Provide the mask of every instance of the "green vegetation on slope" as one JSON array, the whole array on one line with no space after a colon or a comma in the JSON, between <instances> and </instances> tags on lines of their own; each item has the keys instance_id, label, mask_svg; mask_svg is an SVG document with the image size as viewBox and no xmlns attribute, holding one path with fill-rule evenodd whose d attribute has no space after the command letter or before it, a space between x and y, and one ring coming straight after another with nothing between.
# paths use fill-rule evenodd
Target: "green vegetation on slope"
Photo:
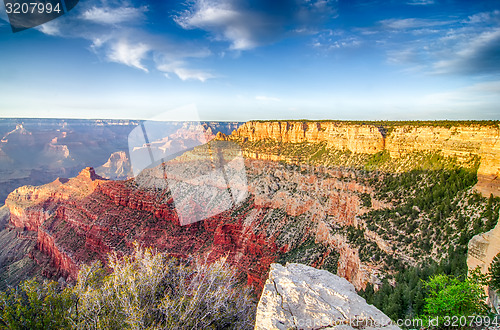
<instances>
[{"instance_id":1,"label":"green vegetation on slope","mask_svg":"<svg viewBox=\"0 0 500 330\"><path fill-rule=\"evenodd\" d=\"M428 286L424 286L422 281L428 281L438 275L453 276L465 282L467 271L466 259L468 241L476 234L490 230L497 224L500 207L500 198L485 198L473 191L472 186L477 182L475 168L467 168L452 166L444 160L442 168L433 170L416 170L395 174L388 173L381 179L374 177L371 182L376 188L378 198L392 203L396 207L370 211L362 216L367 225L367 229L374 231L393 246L394 255L387 258L386 270L389 275L383 281L376 292L370 284L362 294L371 303L375 305L393 319L408 319L424 314L424 303L432 294Z\"/></svg>"},{"instance_id":2,"label":"green vegetation on slope","mask_svg":"<svg viewBox=\"0 0 500 330\"><path fill-rule=\"evenodd\" d=\"M284 265L288 262L295 263L309 264L316 261L319 265L318 269L323 269L335 274L337 273L337 266L339 255L335 250L327 249L323 244L315 243L314 239L309 237L309 238L288 252L281 255L277 262Z\"/></svg>"},{"instance_id":3,"label":"green vegetation on slope","mask_svg":"<svg viewBox=\"0 0 500 330\"><path fill-rule=\"evenodd\" d=\"M298 164L307 164L319 166L336 167L349 168L355 170L395 173L407 172L413 170L429 170L445 168L463 167L472 169L479 165L479 160L477 156L472 155L459 159L452 157L445 157L438 151L430 153L418 152L417 151L402 155L397 158L391 158L387 151L382 151L374 154L354 153L348 150L340 150L328 147L326 141L318 143L305 142L297 143L283 143L268 139L255 141L245 141L241 140L237 141L240 146L244 151L258 155L272 155L278 157L284 162ZM216 146L224 141L215 141L211 142Z\"/></svg>"},{"instance_id":4,"label":"green vegetation on slope","mask_svg":"<svg viewBox=\"0 0 500 330\"><path fill-rule=\"evenodd\" d=\"M243 149L250 153L276 155L285 162L291 170L302 171L304 164L340 170L348 175L335 178L343 181L363 183L376 189L373 194L358 193L361 203L366 208L372 207L372 199L384 202L386 206L379 209L373 209L359 217L362 224L357 228L349 226L334 226L333 231L346 237L351 246L358 248L361 261L373 264L381 270L380 282L369 286L361 294L395 320L415 317L424 313L424 306L430 290L422 284L432 277L442 274L465 281L467 271L466 258L468 241L476 234L490 230L497 224L500 207L500 198L485 198L474 191L473 186L477 183L478 156L471 156L460 159L444 156L439 152L428 153L418 152L409 153L398 158L391 158L386 151L373 154L358 154L328 148L326 143L281 143L269 140L254 141L238 141ZM298 256L312 254L311 246L306 244L302 247L296 246L280 259L281 262L301 260ZM290 232L305 232L300 223L290 225ZM384 251L375 239L367 236L375 237L388 247Z\"/></svg>"}]
</instances>

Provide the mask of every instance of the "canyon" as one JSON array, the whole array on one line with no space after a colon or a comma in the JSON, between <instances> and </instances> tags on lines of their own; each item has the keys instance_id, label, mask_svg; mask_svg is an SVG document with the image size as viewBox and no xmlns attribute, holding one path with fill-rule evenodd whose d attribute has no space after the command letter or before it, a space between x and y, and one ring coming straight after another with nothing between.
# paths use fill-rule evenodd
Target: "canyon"
<instances>
[{"instance_id":1,"label":"canyon","mask_svg":"<svg viewBox=\"0 0 500 330\"><path fill-rule=\"evenodd\" d=\"M444 162L452 161L467 167L477 166L477 190L484 194L498 195L497 177L499 173L498 124L482 125L477 123L453 124L449 127L420 124L396 124L386 127L382 125L334 122L247 122L232 132L208 132L212 142L191 147L178 157L154 164L133 178L115 181L103 178L89 166L72 179L59 179L38 187L30 186L20 187L10 193L5 202L11 214L6 230L18 232L16 239L29 236L32 243L24 255L10 261L14 263L26 257L38 265L45 276L74 280L81 265L97 259L106 262L109 251L128 255L135 242L169 253L174 257L216 259L226 255L229 262L237 267L242 280L260 292L263 288L272 263L298 262L329 271L347 279L358 290L364 290L368 284L380 286L387 273L387 262L378 260L377 255L392 255L411 266L420 261L399 247L407 244L397 238L401 233L384 234L382 225L372 226L366 216L395 208L393 202L379 194L373 180L409 171L407 165L422 154L440 154ZM117 153L100 170L111 175L129 173L126 155ZM234 155L241 155L243 177L235 174L235 167L228 167L217 157L231 161L238 158ZM187 224L183 222L181 215L185 210L204 215ZM365 170L378 155L391 166L390 171L381 163L375 163L374 171ZM414 205L409 208L421 218L427 215ZM202 175L210 170L224 174L217 176ZM162 146L176 139L171 136L157 145Z\"/></svg>"},{"instance_id":2,"label":"canyon","mask_svg":"<svg viewBox=\"0 0 500 330\"><path fill-rule=\"evenodd\" d=\"M268 188L270 182L282 179L274 173L261 179L260 173L249 172L249 192L258 192L235 207L199 222L181 227L173 199L163 190L137 189L131 181L109 181L97 176L92 168L86 168L76 177L65 182L58 180L40 187L20 187L10 194L5 203L10 210L10 225L25 230L38 232L36 249L52 257L55 268L59 270L59 275L75 279L80 265L96 259L106 262L106 254L112 251L119 251L126 253L132 248L135 241L179 257L199 255L215 260L224 255L229 254L228 261L236 265L245 275L247 283L261 289L270 263L293 248L301 245L302 235L311 232L320 241L335 245L342 255L340 271L361 287L364 282L363 274L357 270L356 252L350 248L342 237L329 234L328 227L319 220L328 213L337 218L337 223L352 224L355 218L355 209L360 208L358 200L347 191L334 193L332 200L325 208L311 198L303 207L306 198L293 197L282 192L270 195L265 194L261 191ZM311 175L287 178L292 185L298 185L300 189L313 189L314 180ZM334 187L347 188L333 178L322 183L325 192ZM330 251L309 259L319 266L328 258ZM300 222L310 217L316 217L319 225ZM248 164L256 171L270 164ZM347 203L339 202L343 194L352 200ZM293 231L283 230L294 223L299 227ZM285 212L277 212L284 205ZM257 175L254 182L251 175Z\"/></svg>"},{"instance_id":3,"label":"canyon","mask_svg":"<svg viewBox=\"0 0 500 330\"><path fill-rule=\"evenodd\" d=\"M0 119L0 205L4 201L8 194L16 188L25 185L40 185L48 183L60 177L68 178L76 176L82 169L88 166L94 167L102 176L113 179L125 179L131 176L129 148L129 137L134 128L150 123L149 121L128 120L116 120L40 119L20 118L18 119ZM156 126L161 136L154 136L150 138L167 138L159 147L166 149L165 142L174 143L185 140L189 135L189 127L203 127L211 139L218 132L229 134L239 126L238 122L206 122L164 122ZM174 135L169 140L168 135Z\"/></svg>"}]
</instances>

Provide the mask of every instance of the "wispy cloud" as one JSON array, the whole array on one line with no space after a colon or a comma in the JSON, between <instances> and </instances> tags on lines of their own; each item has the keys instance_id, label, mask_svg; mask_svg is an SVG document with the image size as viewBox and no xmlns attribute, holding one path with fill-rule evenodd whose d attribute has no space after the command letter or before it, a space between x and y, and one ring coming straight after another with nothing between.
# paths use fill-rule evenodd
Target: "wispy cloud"
<instances>
[{"instance_id":1,"label":"wispy cloud","mask_svg":"<svg viewBox=\"0 0 500 330\"><path fill-rule=\"evenodd\" d=\"M430 74L500 75L500 11L495 10L490 12L482 12L471 15L464 19L445 20L412 18L398 19L390 19L379 21L379 30L373 28L374 34L365 37L372 38L385 45L389 63L400 65L411 65L405 71L419 71Z\"/></svg>"},{"instance_id":2,"label":"wispy cloud","mask_svg":"<svg viewBox=\"0 0 500 330\"><path fill-rule=\"evenodd\" d=\"M336 11L336 1L330 0L302 0L285 2L264 1L256 4L249 1L223 0L219 1L211 0L195 0L189 3L189 8L175 17L176 22L185 29L202 29L211 33L216 40L222 40L230 42L230 49L237 50L246 50L270 43L317 25L326 18L331 18Z\"/></svg>"},{"instance_id":3,"label":"wispy cloud","mask_svg":"<svg viewBox=\"0 0 500 330\"><path fill-rule=\"evenodd\" d=\"M407 18L403 19L388 19L378 22L383 26L387 28L396 30L413 29L425 28L439 26L447 25L454 22L452 21L446 21L429 19L413 18Z\"/></svg>"},{"instance_id":4,"label":"wispy cloud","mask_svg":"<svg viewBox=\"0 0 500 330\"><path fill-rule=\"evenodd\" d=\"M57 22L58 21L52 21L48 22L39 26L35 27L36 29L45 34L52 36L59 36L61 33L59 26Z\"/></svg>"},{"instance_id":5,"label":"wispy cloud","mask_svg":"<svg viewBox=\"0 0 500 330\"><path fill-rule=\"evenodd\" d=\"M466 34L458 34L454 39L455 43L448 51L448 56L438 61L434 64L434 68L437 73L481 73L485 74L500 73L500 27L489 31L479 32L472 35Z\"/></svg>"},{"instance_id":6,"label":"wispy cloud","mask_svg":"<svg viewBox=\"0 0 500 330\"><path fill-rule=\"evenodd\" d=\"M420 99L421 106L427 106L442 109L447 108L454 111L464 110L469 114L471 108L481 108L484 116L487 118L498 117L498 105L500 102L500 81L489 81L475 84L468 86L445 92L429 94Z\"/></svg>"},{"instance_id":7,"label":"wispy cloud","mask_svg":"<svg viewBox=\"0 0 500 330\"><path fill-rule=\"evenodd\" d=\"M204 82L209 79L216 78L212 73L194 69L186 68L186 63L179 61L173 61L175 62L159 64L157 67L158 70L164 72L166 77L170 79L170 73L174 74L180 79L184 81L189 80L197 80L201 82Z\"/></svg>"},{"instance_id":8,"label":"wispy cloud","mask_svg":"<svg viewBox=\"0 0 500 330\"><path fill-rule=\"evenodd\" d=\"M139 8L131 7L109 8L111 7L98 7L94 6L84 11L81 15L81 18L85 20L90 21L97 23L104 24L117 24L127 22L136 22L145 18L144 14L147 10L147 7L144 6Z\"/></svg>"},{"instance_id":9,"label":"wispy cloud","mask_svg":"<svg viewBox=\"0 0 500 330\"><path fill-rule=\"evenodd\" d=\"M433 0L411 0L406 3L409 5L431 5L435 4L435 1Z\"/></svg>"},{"instance_id":10,"label":"wispy cloud","mask_svg":"<svg viewBox=\"0 0 500 330\"><path fill-rule=\"evenodd\" d=\"M167 75L171 72L184 81L189 80L205 81L215 77L213 73L200 69L191 69L186 61L193 58L202 58L212 55L206 47L179 40L172 40L163 35L156 35L138 26L138 23L143 22L149 9L145 6L135 7L128 1L114 1L112 8L109 1L101 0L90 0L86 2L82 2L75 8L77 15L70 19L63 17L37 27L39 31L48 35L69 38L81 38L90 41L89 49L102 59L106 61L122 64L145 72L149 72L155 69ZM154 63L154 67L148 67L148 63Z\"/></svg>"},{"instance_id":11,"label":"wispy cloud","mask_svg":"<svg viewBox=\"0 0 500 330\"><path fill-rule=\"evenodd\" d=\"M317 33L312 40L312 45L313 47L325 50L331 50L343 48L357 47L361 45L362 41L358 36L352 34L348 34L341 30L334 30L328 29L328 30Z\"/></svg>"},{"instance_id":12,"label":"wispy cloud","mask_svg":"<svg viewBox=\"0 0 500 330\"><path fill-rule=\"evenodd\" d=\"M147 54L151 49L148 45L142 43L132 44L125 40L120 40L112 44L107 55L107 57L110 61L119 63L124 64L128 66L137 68L142 70L148 73L148 69L143 65L142 61L146 58Z\"/></svg>"},{"instance_id":13,"label":"wispy cloud","mask_svg":"<svg viewBox=\"0 0 500 330\"><path fill-rule=\"evenodd\" d=\"M468 16L469 17L461 22L463 23L470 24L487 23L491 23L493 22L500 23L500 10L495 10L491 12L483 12Z\"/></svg>"}]
</instances>

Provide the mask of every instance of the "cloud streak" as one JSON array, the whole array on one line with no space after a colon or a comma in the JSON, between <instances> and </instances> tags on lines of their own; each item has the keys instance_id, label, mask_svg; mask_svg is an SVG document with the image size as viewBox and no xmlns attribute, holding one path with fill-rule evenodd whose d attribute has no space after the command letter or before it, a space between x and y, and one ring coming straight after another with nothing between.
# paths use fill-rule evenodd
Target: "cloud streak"
<instances>
[{"instance_id":1,"label":"cloud streak","mask_svg":"<svg viewBox=\"0 0 500 330\"><path fill-rule=\"evenodd\" d=\"M107 57L110 61L127 65L128 66L137 68L146 72L150 71L144 66L142 62L146 58L148 53L151 49L148 45L141 43L136 44L132 44L125 40L120 40L112 44L107 55Z\"/></svg>"},{"instance_id":2,"label":"cloud streak","mask_svg":"<svg viewBox=\"0 0 500 330\"><path fill-rule=\"evenodd\" d=\"M193 58L201 58L210 56L211 52L204 47L179 40L174 41L163 35L157 35L139 27L138 24L146 20L146 15L149 11L148 6L133 7L130 2L123 1L115 2L112 8L108 1L94 0L86 2L81 2L79 6L75 8L77 15L70 20L65 16L36 28L41 32L48 35L69 38L80 38L88 40L90 44L89 49L106 61L117 63L146 72L157 69L169 78L169 73L176 75L181 81L195 80L203 82L217 76L205 70L189 68L186 60ZM148 67L148 61L154 63L154 67Z\"/></svg>"},{"instance_id":3,"label":"cloud streak","mask_svg":"<svg viewBox=\"0 0 500 330\"><path fill-rule=\"evenodd\" d=\"M203 82L207 81L205 80L216 78L212 73L201 70L187 68L185 62L181 61L172 61L174 62L159 64L157 67L158 70L164 73L167 78L170 78L171 73L175 74L179 79L183 81L192 80Z\"/></svg>"},{"instance_id":4,"label":"cloud streak","mask_svg":"<svg viewBox=\"0 0 500 330\"><path fill-rule=\"evenodd\" d=\"M487 81L445 92L429 94L419 100L421 106L428 107L432 107L438 109L451 111L453 113L462 112L466 114L469 113L471 108L481 108L483 118L477 118L482 119L493 118L498 115L498 105L500 102L500 81Z\"/></svg>"},{"instance_id":5,"label":"cloud streak","mask_svg":"<svg viewBox=\"0 0 500 330\"><path fill-rule=\"evenodd\" d=\"M463 74L479 73L483 74L500 73L500 28L496 28L488 31L476 33L471 36L460 34L456 36L457 41L454 46L449 52L449 57L438 61L434 65L436 73L465 73Z\"/></svg>"},{"instance_id":6,"label":"cloud streak","mask_svg":"<svg viewBox=\"0 0 500 330\"><path fill-rule=\"evenodd\" d=\"M489 12L483 12L470 15L465 19L445 20L411 18L399 19L390 19L379 21L379 29L374 31L374 35L368 35L367 38L372 37L385 44L386 51L389 63L400 65L410 65L414 68L408 71L422 71L429 74L491 75L490 76L500 75L500 11L496 10Z\"/></svg>"},{"instance_id":7,"label":"cloud streak","mask_svg":"<svg viewBox=\"0 0 500 330\"><path fill-rule=\"evenodd\" d=\"M452 21L445 21L429 19L411 18L404 19L388 19L380 21L379 23L386 28L397 30L414 29L418 29L423 28L440 26L447 25L454 22Z\"/></svg>"},{"instance_id":8,"label":"cloud streak","mask_svg":"<svg viewBox=\"0 0 500 330\"><path fill-rule=\"evenodd\" d=\"M436 4L434 0L411 0L406 3L409 5L424 6Z\"/></svg>"},{"instance_id":9,"label":"cloud streak","mask_svg":"<svg viewBox=\"0 0 500 330\"><path fill-rule=\"evenodd\" d=\"M333 17L336 11L336 1L326 0L272 1L219 0L196 0L191 2L188 9L176 16L174 20L184 29L201 29L210 33L216 40L229 42L231 50L246 50L275 42L286 37L291 36L311 27L317 26L327 18Z\"/></svg>"},{"instance_id":10,"label":"cloud streak","mask_svg":"<svg viewBox=\"0 0 500 330\"><path fill-rule=\"evenodd\" d=\"M145 18L144 12L146 12L148 8L144 7L137 8L131 7L122 7L118 8L102 7L98 7L94 6L84 11L81 15L81 18L85 20L101 24L108 24L110 25L124 23L136 22Z\"/></svg>"}]
</instances>

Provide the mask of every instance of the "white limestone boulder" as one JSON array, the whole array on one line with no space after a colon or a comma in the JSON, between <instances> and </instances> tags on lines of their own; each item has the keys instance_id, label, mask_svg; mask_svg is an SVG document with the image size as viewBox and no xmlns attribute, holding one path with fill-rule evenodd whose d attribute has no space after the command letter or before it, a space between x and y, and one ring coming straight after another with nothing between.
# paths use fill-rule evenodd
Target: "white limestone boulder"
<instances>
[{"instance_id":1,"label":"white limestone boulder","mask_svg":"<svg viewBox=\"0 0 500 330\"><path fill-rule=\"evenodd\" d=\"M289 262L285 267L279 264L272 264L269 275L265 285L257 308L255 330L284 329L333 329L339 330L358 329L382 329L387 330L400 329L391 323L391 319L375 307L366 303L365 299L357 294L353 285L343 278L336 276L325 270L319 270L309 266Z\"/></svg>"}]
</instances>

